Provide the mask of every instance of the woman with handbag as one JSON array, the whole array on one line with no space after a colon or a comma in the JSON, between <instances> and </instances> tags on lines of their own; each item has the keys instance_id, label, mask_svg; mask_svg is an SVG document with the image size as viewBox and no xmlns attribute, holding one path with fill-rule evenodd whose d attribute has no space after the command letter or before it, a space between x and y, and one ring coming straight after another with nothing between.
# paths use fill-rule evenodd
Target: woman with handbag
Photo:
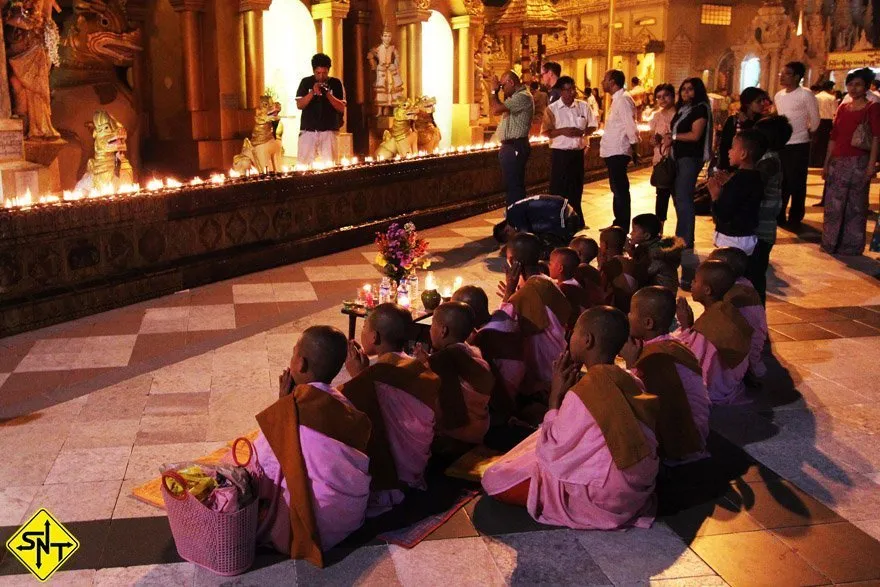
<instances>
[{"instance_id":1,"label":"woman with handbag","mask_svg":"<svg viewBox=\"0 0 880 587\"><path fill-rule=\"evenodd\" d=\"M826 182L826 196L823 227L822 249L831 254L842 255L862 255L866 242L866 236L870 180L875 176L880 140L880 105L869 102L865 95L875 75L868 67L848 73L846 80L847 90L853 101L840 106L834 121L822 175Z\"/></svg>"},{"instance_id":2,"label":"woman with handbag","mask_svg":"<svg viewBox=\"0 0 880 587\"><path fill-rule=\"evenodd\" d=\"M675 234L686 242L686 251L682 261L682 289L689 291L696 268L697 259L693 253L695 225L695 216L694 193L698 176L705 163L710 160L713 143L713 128L712 111L705 85L701 79L695 77L684 80L679 89L679 97L676 107L677 111L671 123L671 132L664 138L663 145L667 149L671 147L676 166L676 175L673 193L673 202L676 211L677 221Z\"/></svg>"},{"instance_id":3,"label":"woman with handbag","mask_svg":"<svg viewBox=\"0 0 880 587\"><path fill-rule=\"evenodd\" d=\"M675 114L675 88L670 84L661 84L655 87L653 94L658 107L649 122L653 148L653 158L652 163L656 170L652 174L652 183L656 188L656 198L655 213L661 224L661 235L667 216L668 206L674 183L674 163L671 159L669 150L662 147L663 137L671 132L671 121ZM663 171L658 166L666 157L671 165L664 164L669 168L669 172Z\"/></svg>"}]
</instances>

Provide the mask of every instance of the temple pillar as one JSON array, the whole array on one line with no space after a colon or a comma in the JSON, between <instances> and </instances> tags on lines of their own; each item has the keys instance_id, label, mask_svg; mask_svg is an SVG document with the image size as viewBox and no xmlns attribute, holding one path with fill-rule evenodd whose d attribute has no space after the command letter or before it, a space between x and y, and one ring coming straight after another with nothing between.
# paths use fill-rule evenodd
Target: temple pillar
<instances>
[{"instance_id":1,"label":"temple pillar","mask_svg":"<svg viewBox=\"0 0 880 587\"><path fill-rule=\"evenodd\" d=\"M312 18L319 24L318 46L320 51L328 55L332 61L330 75L341 80L345 79L343 48L343 21L348 14L350 6L348 2L336 0L311 5ZM353 156L353 147L352 136L347 130L347 113L345 113L342 126L338 135L338 152L340 157L349 158Z\"/></svg>"},{"instance_id":2,"label":"temple pillar","mask_svg":"<svg viewBox=\"0 0 880 587\"><path fill-rule=\"evenodd\" d=\"M360 7L353 6L349 13L348 18L352 25L354 45L352 63L352 74L349 78L355 80L348 97L348 129L352 134L354 153L366 153L370 150L369 141L369 124L370 105L372 98L370 87L367 82L369 74L365 66L365 57L369 50L368 37L371 13L364 4Z\"/></svg>"},{"instance_id":3,"label":"temple pillar","mask_svg":"<svg viewBox=\"0 0 880 587\"><path fill-rule=\"evenodd\" d=\"M263 12L270 8L272 0L241 0L239 4L239 10L241 21L244 61L245 108L252 109L258 107L260 97L265 89L263 50Z\"/></svg>"},{"instance_id":4,"label":"temple pillar","mask_svg":"<svg viewBox=\"0 0 880 587\"><path fill-rule=\"evenodd\" d=\"M418 97L422 95L422 23L427 21L430 15L429 10L413 6L406 6L397 10L396 16L400 33L402 61L405 65L402 73L408 97Z\"/></svg>"},{"instance_id":5,"label":"temple pillar","mask_svg":"<svg viewBox=\"0 0 880 587\"><path fill-rule=\"evenodd\" d=\"M202 72L203 63L202 56L202 14L205 10L206 0L168 0L174 10L180 14L181 29L184 58L184 70L187 111L192 112L202 110L204 95Z\"/></svg>"},{"instance_id":6,"label":"temple pillar","mask_svg":"<svg viewBox=\"0 0 880 587\"><path fill-rule=\"evenodd\" d=\"M455 37L455 57L454 61L457 65L455 83L456 91L453 107L453 123L451 140L454 146L474 144L482 141L483 129L476 122L479 118L479 105L474 103L474 48L479 39L475 36L483 22L483 17L479 15L463 15L451 17L452 30Z\"/></svg>"}]
</instances>

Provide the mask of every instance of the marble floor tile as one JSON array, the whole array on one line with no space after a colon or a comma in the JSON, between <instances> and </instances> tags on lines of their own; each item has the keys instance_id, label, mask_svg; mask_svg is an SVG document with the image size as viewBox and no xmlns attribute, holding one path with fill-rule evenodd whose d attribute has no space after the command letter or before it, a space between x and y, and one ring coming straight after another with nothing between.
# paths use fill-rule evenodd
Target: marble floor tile
<instances>
[{"instance_id":1,"label":"marble floor tile","mask_svg":"<svg viewBox=\"0 0 880 587\"><path fill-rule=\"evenodd\" d=\"M150 565L99 569L95 576L94 587L116 587L120 585L134 585L174 587L191 587L195 576L195 565L188 563L178 563L174 564Z\"/></svg>"},{"instance_id":2,"label":"marble floor tile","mask_svg":"<svg viewBox=\"0 0 880 587\"><path fill-rule=\"evenodd\" d=\"M110 413L116 419L131 419L140 418L144 409L152 383L152 374L137 376L133 378L91 393L87 396L87 400L76 419L80 421L104 421Z\"/></svg>"},{"instance_id":3,"label":"marble floor tile","mask_svg":"<svg viewBox=\"0 0 880 587\"><path fill-rule=\"evenodd\" d=\"M446 583L449 577L456 577L456 583L464 585L504 585L504 579L482 538L468 538L434 541L425 541L409 550L393 545L389 547L398 578L403 585L433 585Z\"/></svg>"},{"instance_id":4,"label":"marble floor tile","mask_svg":"<svg viewBox=\"0 0 880 587\"><path fill-rule=\"evenodd\" d=\"M46 479L47 484L61 483L90 482L95 480L114 481L123 479L131 452L131 447L113 447L109 448L99 448L62 450L58 455L53 466Z\"/></svg>"},{"instance_id":5,"label":"marble floor tile","mask_svg":"<svg viewBox=\"0 0 880 587\"><path fill-rule=\"evenodd\" d=\"M404 584L398 577L388 546L383 545L362 548L347 554L341 561L335 561L323 569L319 569L309 563L300 560L295 562L297 584L306 585L379 585L391 587L400 586ZM275 576L284 579L288 584L293 580L288 578L288 567L280 565L274 567L282 567ZM267 570L275 568L270 566Z\"/></svg>"},{"instance_id":6,"label":"marble floor tile","mask_svg":"<svg viewBox=\"0 0 880 587\"><path fill-rule=\"evenodd\" d=\"M143 479L126 479L122 481L118 496L112 511L112 519L119 519L141 518L159 516L165 515L165 510L143 502L132 496L132 490L150 480L148 477Z\"/></svg>"},{"instance_id":7,"label":"marble floor tile","mask_svg":"<svg viewBox=\"0 0 880 587\"><path fill-rule=\"evenodd\" d=\"M540 583L590 585L612 585L611 581L593 560L588 552L577 539L577 532L562 530L482 537L507 585L532 585ZM553 557L548 557L547 552L554 552Z\"/></svg>"},{"instance_id":8,"label":"marble floor tile","mask_svg":"<svg viewBox=\"0 0 880 587\"><path fill-rule=\"evenodd\" d=\"M615 584L646 581L653 579L666 579L702 576L713 574L713 570L698 556L669 528L662 524L655 524L652 528L610 532L590 531L578 533L577 539L603 571Z\"/></svg>"},{"instance_id":9,"label":"marble floor tile","mask_svg":"<svg viewBox=\"0 0 880 587\"><path fill-rule=\"evenodd\" d=\"M52 586L75 587L92 587L96 571L93 569L83 569L67 571L61 570L54 573L49 580ZM0 576L0 587L11 586L9 587L34 586L45 585L28 573L27 575L12 575Z\"/></svg>"},{"instance_id":10,"label":"marble floor tile","mask_svg":"<svg viewBox=\"0 0 880 587\"><path fill-rule=\"evenodd\" d=\"M211 366L212 356L207 354L207 366L195 365L178 368L184 362L152 372L152 382L149 395L205 393L210 392L211 388L212 370Z\"/></svg>"},{"instance_id":11,"label":"marble floor tile","mask_svg":"<svg viewBox=\"0 0 880 587\"><path fill-rule=\"evenodd\" d=\"M145 311L139 332L146 333L186 332L188 327L188 321L190 309L188 305L180 307L170 307L150 308Z\"/></svg>"},{"instance_id":12,"label":"marble floor tile","mask_svg":"<svg viewBox=\"0 0 880 587\"><path fill-rule=\"evenodd\" d=\"M38 354L27 354L15 368L14 373L23 373L45 371L65 371L74 369L80 353L78 351L50 354L46 353Z\"/></svg>"},{"instance_id":13,"label":"marble floor tile","mask_svg":"<svg viewBox=\"0 0 880 587\"><path fill-rule=\"evenodd\" d=\"M348 280L362 280L366 282L377 282L382 278L379 272L373 265L366 264L327 266L306 266L304 269L309 280L313 282L343 281ZM375 253L373 253L371 258L375 258Z\"/></svg>"},{"instance_id":14,"label":"marble floor tile","mask_svg":"<svg viewBox=\"0 0 880 587\"><path fill-rule=\"evenodd\" d=\"M259 283L257 284L234 284L232 287L234 304L266 303L274 301L274 291L271 283Z\"/></svg>"},{"instance_id":15,"label":"marble floor tile","mask_svg":"<svg viewBox=\"0 0 880 587\"><path fill-rule=\"evenodd\" d=\"M143 416L141 420L140 425L135 441L135 446L153 445L176 444L195 442L204 442L206 438L207 423L204 414L199 415L179 416Z\"/></svg>"},{"instance_id":16,"label":"marble floor tile","mask_svg":"<svg viewBox=\"0 0 880 587\"><path fill-rule=\"evenodd\" d=\"M217 304L215 305L210 305L190 306L187 324L187 331L224 330L234 329L236 326L234 304Z\"/></svg>"},{"instance_id":17,"label":"marble floor tile","mask_svg":"<svg viewBox=\"0 0 880 587\"><path fill-rule=\"evenodd\" d=\"M139 427L140 418L119 420L110 419L95 421L78 422L68 435L64 445L64 450L118 447L122 446L129 447L133 444Z\"/></svg>"},{"instance_id":18,"label":"marble floor tile","mask_svg":"<svg viewBox=\"0 0 880 587\"><path fill-rule=\"evenodd\" d=\"M169 393L150 395L144 409L144 416L182 416L207 414L210 400L210 392L201 393Z\"/></svg>"},{"instance_id":19,"label":"marble floor tile","mask_svg":"<svg viewBox=\"0 0 880 587\"><path fill-rule=\"evenodd\" d=\"M863 531L871 536L880 542L880 519L873 519L871 520L862 520L854 521L853 524Z\"/></svg>"},{"instance_id":20,"label":"marble floor tile","mask_svg":"<svg viewBox=\"0 0 880 587\"><path fill-rule=\"evenodd\" d=\"M310 282L288 282L284 283L272 283L275 302L290 302L313 301L318 299L317 295L314 288Z\"/></svg>"},{"instance_id":21,"label":"marble floor tile","mask_svg":"<svg viewBox=\"0 0 880 587\"><path fill-rule=\"evenodd\" d=\"M0 373L0 388L6 380L9 377L10 373Z\"/></svg>"},{"instance_id":22,"label":"marble floor tile","mask_svg":"<svg viewBox=\"0 0 880 587\"><path fill-rule=\"evenodd\" d=\"M27 519L41 508L46 508L57 519L63 524L80 521L107 519L111 516L119 495L121 480L103 480L99 481L68 483L47 484L39 488L30 505L26 514Z\"/></svg>"},{"instance_id":23,"label":"marble floor tile","mask_svg":"<svg viewBox=\"0 0 880 587\"><path fill-rule=\"evenodd\" d=\"M728 584L720 577L716 575L710 575L697 577L651 580L646 583L621 583L620 585L626 587L638 585L647 585L659 587L728 587Z\"/></svg>"},{"instance_id":24,"label":"marble floor tile","mask_svg":"<svg viewBox=\"0 0 880 587\"><path fill-rule=\"evenodd\" d=\"M22 523L25 514L34 497L41 487L35 486L24 486L0 488L0 526L16 526Z\"/></svg>"}]
</instances>

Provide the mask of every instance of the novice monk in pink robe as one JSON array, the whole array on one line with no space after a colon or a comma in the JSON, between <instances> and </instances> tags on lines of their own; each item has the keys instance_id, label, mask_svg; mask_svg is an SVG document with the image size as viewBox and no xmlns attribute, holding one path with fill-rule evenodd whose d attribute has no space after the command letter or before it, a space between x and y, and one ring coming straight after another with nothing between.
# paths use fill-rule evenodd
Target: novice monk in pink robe
<instances>
[{"instance_id":1,"label":"novice monk in pink robe","mask_svg":"<svg viewBox=\"0 0 880 587\"><path fill-rule=\"evenodd\" d=\"M635 275L636 267L631 258L625 255L625 247L627 240L627 234L625 228L612 226L603 230L600 234L598 263L607 302L625 313L629 311L630 299L638 288L639 278Z\"/></svg>"},{"instance_id":2,"label":"novice monk in pink robe","mask_svg":"<svg viewBox=\"0 0 880 587\"><path fill-rule=\"evenodd\" d=\"M724 247L713 250L707 258L725 262L732 267L737 280L734 285L725 296L724 300L735 306L753 329L749 358L749 375L759 378L766 376L766 368L763 358L763 349L768 337L768 329L766 315L766 311L759 294L751 282L744 276L750 258L740 249L733 247Z\"/></svg>"},{"instance_id":3,"label":"novice monk in pink robe","mask_svg":"<svg viewBox=\"0 0 880 587\"><path fill-rule=\"evenodd\" d=\"M331 548L363 524L369 496L369 460L365 452L371 429L369 419L329 384L340 371L346 357L347 341L343 332L329 326L313 326L306 330L295 345L289 368L280 377L279 400L255 417L261 429L253 445L265 474L257 491L261 502L257 540L297 559L304 559L323 567L323 552Z\"/></svg>"},{"instance_id":4,"label":"novice monk in pink robe","mask_svg":"<svg viewBox=\"0 0 880 587\"><path fill-rule=\"evenodd\" d=\"M352 379L340 387L340 392L370 418L373 432L367 449L372 479L370 505L367 514L370 518L383 513L404 500L403 487L425 490L424 472L431 453L440 383L439 377L419 361L405 354L403 350L414 325L409 310L395 304L387 303L376 307L365 320L361 335L361 344L350 341L346 367ZM377 356L376 364L370 365L369 356Z\"/></svg>"},{"instance_id":5,"label":"novice monk in pink robe","mask_svg":"<svg viewBox=\"0 0 880 587\"><path fill-rule=\"evenodd\" d=\"M490 401L490 419L504 425L516 409L516 401L526 373L526 365L524 359L524 341L516 321L503 312L498 311L490 316L488 310L488 298L484 290L476 286L463 286L453 294L452 301L465 303L474 311L476 330L467 342L478 348L483 358L489 365L495 380Z\"/></svg>"},{"instance_id":6,"label":"novice monk in pink robe","mask_svg":"<svg viewBox=\"0 0 880 587\"><path fill-rule=\"evenodd\" d=\"M474 313L468 305L460 302L442 303L434 312L430 331L433 352L429 357L420 346L416 354L440 377L437 426L436 431L439 442L434 444L438 449L446 446L453 447L449 452L468 445L480 444L489 428L488 406L494 385L494 379L488 364L481 358L480 351L466 342L474 330Z\"/></svg>"},{"instance_id":7,"label":"novice monk in pink robe","mask_svg":"<svg viewBox=\"0 0 880 587\"><path fill-rule=\"evenodd\" d=\"M711 402L715 405L730 405L746 402L744 380L748 367L753 329L733 305L724 301L724 297L735 283L734 271L724 261L708 260L699 265L692 287L692 298L706 308L699 320L694 321L694 314L684 298L678 298L677 317L681 327L673 336L690 348L699 361Z\"/></svg>"},{"instance_id":8,"label":"novice monk in pink robe","mask_svg":"<svg viewBox=\"0 0 880 587\"><path fill-rule=\"evenodd\" d=\"M648 393L659 397L660 407L657 428L659 452L665 464L673 466L695 461L709 456L706 446L709 429L710 401L698 360L691 351L668 334L676 313L676 296L670 289L659 286L651 286L641 289L633 296L629 315L630 339L621 352L633 374L643 382Z\"/></svg>"},{"instance_id":9,"label":"novice monk in pink robe","mask_svg":"<svg viewBox=\"0 0 880 587\"><path fill-rule=\"evenodd\" d=\"M571 305L572 311L567 327L572 328L582 312L598 303L591 299L587 290L581 286L575 276L579 263L579 258L577 253L573 248L562 247L554 250L550 255L549 264L550 278L554 280Z\"/></svg>"},{"instance_id":10,"label":"novice monk in pink robe","mask_svg":"<svg viewBox=\"0 0 880 587\"><path fill-rule=\"evenodd\" d=\"M571 352L566 351L555 363L549 410L540 429L516 447L486 471L481 484L488 494L507 503L525 506L532 517L542 523L580 529L612 529L630 526L650 527L656 511L655 482L659 465L654 427L659 406L657 398L645 392L640 381L613 364L628 336L627 318L618 310L605 306L591 308L581 315L571 337ZM578 381L581 365L587 366L587 373Z\"/></svg>"}]
</instances>

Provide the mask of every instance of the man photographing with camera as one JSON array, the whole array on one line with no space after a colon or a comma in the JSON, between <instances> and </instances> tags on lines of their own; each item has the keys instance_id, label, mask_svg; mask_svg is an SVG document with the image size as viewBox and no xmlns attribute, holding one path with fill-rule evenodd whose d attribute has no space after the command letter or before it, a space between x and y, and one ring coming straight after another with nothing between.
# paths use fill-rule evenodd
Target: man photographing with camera
<instances>
[{"instance_id":1,"label":"man photographing with camera","mask_svg":"<svg viewBox=\"0 0 880 587\"><path fill-rule=\"evenodd\" d=\"M329 70L332 63L330 57L320 52L310 59L314 75L302 78L296 96L296 104L298 109L302 110L302 114L298 144L297 163L307 165L317 160L328 162L337 162L337 134L343 123L343 118L346 105L344 87L339 79L329 76Z\"/></svg>"}]
</instances>

